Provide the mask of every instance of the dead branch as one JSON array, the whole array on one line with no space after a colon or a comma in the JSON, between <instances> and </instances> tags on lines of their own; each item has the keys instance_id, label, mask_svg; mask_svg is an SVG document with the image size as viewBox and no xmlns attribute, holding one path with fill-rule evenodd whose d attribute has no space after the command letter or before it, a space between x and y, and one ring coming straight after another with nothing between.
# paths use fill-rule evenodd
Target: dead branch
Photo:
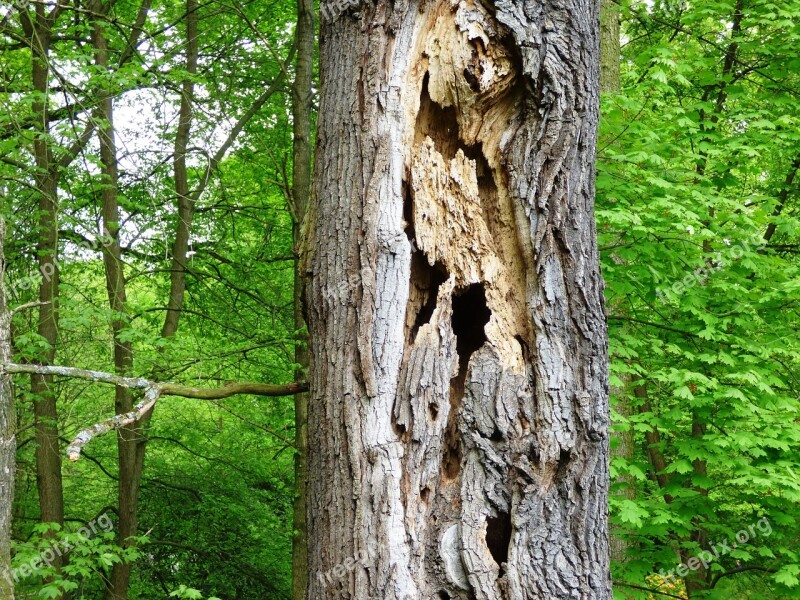
<instances>
[{"instance_id":1,"label":"dead branch","mask_svg":"<svg viewBox=\"0 0 800 600\"><path fill-rule=\"evenodd\" d=\"M125 377L105 372L61 366L10 363L5 365L0 365L0 372L11 374L32 374L49 375L73 378L134 389L146 389L143 400L129 412L112 417L81 431L67 449L67 455L71 461L77 461L84 446L94 438L137 422L151 410L161 396L174 396L205 400L219 400L239 394L246 394L262 396L284 396L302 393L308 390L308 385L304 382L295 382L283 385L279 385L248 382L232 382L218 388L200 388L165 382L156 382L143 378Z\"/></svg>"}]
</instances>

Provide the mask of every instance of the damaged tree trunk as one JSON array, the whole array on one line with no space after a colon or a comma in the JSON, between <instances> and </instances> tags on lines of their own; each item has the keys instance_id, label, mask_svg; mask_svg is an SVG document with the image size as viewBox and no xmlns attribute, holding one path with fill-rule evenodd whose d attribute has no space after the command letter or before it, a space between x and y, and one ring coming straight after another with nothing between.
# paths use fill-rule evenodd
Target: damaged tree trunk
<instances>
[{"instance_id":1,"label":"damaged tree trunk","mask_svg":"<svg viewBox=\"0 0 800 600\"><path fill-rule=\"evenodd\" d=\"M309 410L309 598L446 599L610 598L607 513L608 468L607 338L593 214L594 167L599 90L599 24L596 4L565 0L476 2L472 0L380 1L366 3L322 2L321 98L314 197L306 220L309 233L304 262L311 352Z\"/></svg>"}]
</instances>

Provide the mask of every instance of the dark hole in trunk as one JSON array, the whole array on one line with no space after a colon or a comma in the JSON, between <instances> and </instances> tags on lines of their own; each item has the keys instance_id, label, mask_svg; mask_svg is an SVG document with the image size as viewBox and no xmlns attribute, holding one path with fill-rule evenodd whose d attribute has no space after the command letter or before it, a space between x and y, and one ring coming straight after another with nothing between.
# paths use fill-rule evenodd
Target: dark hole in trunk
<instances>
[{"instance_id":1,"label":"dark hole in trunk","mask_svg":"<svg viewBox=\"0 0 800 600\"><path fill-rule=\"evenodd\" d=\"M415 340L418 330L424 325L429 323L437 304L437 300L439 288L449 277L446 268L440 263L431 266L423 252L417 251L412 255L411 274L412 281L420 290L424 291L424 300L417 313L411 332L411 340Z\"/></svg>"},{"instance_id":2,"label":"dark hole in trunk","mask_svg":"<svg viewBox=\"0 0 800 600\"><path fill-rule=\"evenodd\" d=\"M457 340L457 351L459 358L459 376L466 375L466 368L473 353L479 349L487 339L484 328L492 313L487 305L484 285L479 283L471 285L462 292L456 292L452 299L452 327Z\"/></svg>"},{"instance_id":3,"label":"dark hole in trunk","mask_svg":"<svg viewBox=\"0 0 800 600\"><path fill-rule=\"evenodd\" d=\"M454 434L449 436L448 444L443 461L443 471L446 479L450 480L454 480L459 476L462 456L459 443Z\"/></svg>"},{"instance_id":4,"label":"dark hole in trunk","mask_svg":"<svg viewBox=\"0 0 800 600\"><path fill-rule=\"evenodd\" d=\"M500 575L502 576L505 570L503 564L507 562L510 542L511 542L512 528L510 515L504 512L500 512L497 517L487 517L486 539L486 543L489 550L496 563L500 566Z\"/></svg>"},{"instance_id":5,"label":"dark hole in trunk","mask_svg":"<svg viewBox=\"0 0 800 600\"><path fill-rule=\"evenodd\" d=\"M431 138L437 151L448 161L455 157L460 144L459 131L456 112L454 107L442 107L431 99L428 89L429 76L426 72L423 82L419 108L416 125L416 143L420 145L427 135Z\"/></svg>"},{"instance_id":6,"label":"dark hole in trunk","mask_svg":"<svg viewBox=\"0 0 800 600\"><path fill-rule=\"evenodd\" d=\"M413 204L413 195L409 184L404 180L402 184L404 204L403 205L403 217L405 222L405 226L404 230L409 241L415 242L415 230Z\"/></svg>"},{"instance_id":7,"label":"dark hole in trunk","mask_svg":"<svg viewBox=\"0 0 800 600\"><path fill-rule=\"evenodd\" d=\"M430 490L427 486L420 491L420 497L423 502L427 503L430 497Z\"/></svg>"},{"instance_id":8,"label":"dark hole in trunk","mask_svg":"<svg viewBox=\"0 0 800 600\"><path fill-rule=\"evenodd\" d=\"M571 455L569 451L562 449L560 452L557 467L556 478L558 481L565 479L568 473L569 465L571 459Z\"/></svg>"}]
</instances>

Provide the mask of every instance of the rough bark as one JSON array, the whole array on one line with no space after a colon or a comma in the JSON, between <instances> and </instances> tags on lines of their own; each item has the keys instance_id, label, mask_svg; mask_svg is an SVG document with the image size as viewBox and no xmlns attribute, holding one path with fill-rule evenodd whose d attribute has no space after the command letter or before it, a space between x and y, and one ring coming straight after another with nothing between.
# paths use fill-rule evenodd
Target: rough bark
<instances>
[{"instance_id":1,"label":"rough bark","mask_svg":"<svg viewBox=\"0 0 800 600\"><path fill-rule=\"evenodd\" d=\"M5 282L5 263L4 244L6 231L5 220L0 215L0 598L7 600L14 600L14 588L10 549L11 543L11 527L16 465L16 420L14 398L10 376L3 367L11 361L11 314L7 306Z\"/></svg>"},{"instance_id":2,"label":"rough bark","mask_svg":"<svg viewBox=\"0 0 800 600\"><path fill-rule=\"evenodd\" d=\"M297 0L298 19L296 29L297 48L296 73L293 88L293 179L292 183L293 243L296 254L301 244L302 222L306 213L312 187L312 149L311 145L313 67L315 44L314 0ZM294 399L295 415L295 492L293 515L292 594L294 600L304 600L308 581L308 545L306 508L307 500L307 433L308 399L306 394L297 394ZM294 270L294 322L296 331L304 331L306 327L302 309L302 274L299 260L296 256ZM307 339L302 339L296 347L295 358L298 367L297 380L305 379L308 361Z\"/></svg>"},{"instance_id":3,"label":"rough bark","mask_svg":"<svg viewBox=\"0 0 800 600\"><path fill-rule=\"evenodd\" d=\"M379 1L338 11L335 3L324 3L320 54L321 94L314 198L307 218L310 230L306 267L311 359L309 405L309 597L366 599L483 598L610 598L607 521L608 457L607 340L593 216L594 161L599 91L598 6L565 0L481 2L440 0L418 3Z\"/></svg>"}]
</instances>

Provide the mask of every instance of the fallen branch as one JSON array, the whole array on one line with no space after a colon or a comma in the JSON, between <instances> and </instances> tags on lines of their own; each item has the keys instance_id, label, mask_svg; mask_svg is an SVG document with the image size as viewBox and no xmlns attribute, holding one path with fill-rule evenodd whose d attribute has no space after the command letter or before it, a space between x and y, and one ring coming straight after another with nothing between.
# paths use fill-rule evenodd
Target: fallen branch
<instances>
[{"instance_id":1,"label":"fallen branch","mask_svg":"<svg viewBox=\"0 0 800 600\"><path fill-rule=\"evenodd\" d=\"M0 365L0 373L49 375L73 378L129 388L146 390L142 401L135 406L131 412L114 416L81 431L67 449L69 460L74 462L79 459L82 448L94 438L137 422L152 409L160 397L166 395L205 400L219 400L239 394L246 394L264 396L284 396L302 393L308 390L308 385L304 382L296 382L284 385L277 385L247 382L233 382L218 388L199 388L166 382L162 383L142 378L125 377L105 372L60 366L9 363L5 365Z\"/></svg>"}]
</instances>

